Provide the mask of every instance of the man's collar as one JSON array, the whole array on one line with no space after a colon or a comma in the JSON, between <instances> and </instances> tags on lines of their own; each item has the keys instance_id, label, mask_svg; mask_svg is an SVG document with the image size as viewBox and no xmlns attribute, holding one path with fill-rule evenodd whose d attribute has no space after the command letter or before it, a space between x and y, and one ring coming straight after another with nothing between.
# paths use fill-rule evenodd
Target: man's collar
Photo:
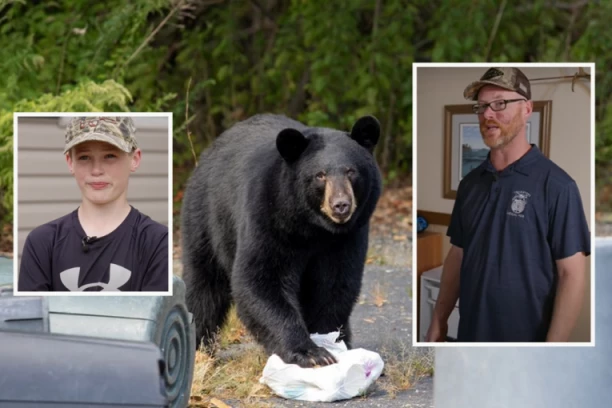
<instances>
[{"instance_id":1,"label":"man's collar","mask_svg":"<svg viewBox=\"0 0 612 408\"><path fill-rule=\"evenodd\" d=\"M542 154L538 147L534 144L530 144L531 148L520 158L509 165L499 173L509 173L516 172L528 176L531 169L530 165L541 157ZM486 172L496 173L498 172L493 165L490 159L490 150L485 161L483 161L480 166L480 174L482 175Z\"/></svg>"}]
</instances>

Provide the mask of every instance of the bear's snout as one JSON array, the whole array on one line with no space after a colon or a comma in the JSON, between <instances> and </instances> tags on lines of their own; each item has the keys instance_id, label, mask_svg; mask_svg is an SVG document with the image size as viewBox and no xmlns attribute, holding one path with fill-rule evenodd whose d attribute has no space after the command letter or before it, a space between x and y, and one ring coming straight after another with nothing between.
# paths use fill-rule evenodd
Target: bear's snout
<instances>
[{"instance_id":1,"label":"bear's snout","mask_svg":"<svg viewBox=\"0 0 612 408\"><path fill-rule=\"evenodd\" d=\"M321 207L321 211L331 220L335 223L340 224L346 223L352 216L356 208L354 195L351 182L345 177L328 177L326 180L324 197Z\"/></svg>"},{"instance_id":2,"label":"bear's snout","mask_svg":"<svg viewBox=\"0 0 612 408\"><path fill-rule=\"evenodd\" d=\"M332 199L331 206L334 216L338 218L343 218L349 215L350 205L351 207L351 201L349 196L343 195L343 196Z\"/></svg>"}]
</instances>

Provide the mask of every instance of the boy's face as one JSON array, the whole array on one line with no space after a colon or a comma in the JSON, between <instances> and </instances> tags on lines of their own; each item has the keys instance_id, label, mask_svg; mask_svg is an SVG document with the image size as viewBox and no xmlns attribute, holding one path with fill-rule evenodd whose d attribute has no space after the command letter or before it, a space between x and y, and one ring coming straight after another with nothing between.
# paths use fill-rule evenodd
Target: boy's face
<instances>
[{"instance_id":1,"label":"boy's face","mask_svg":"<svg viewBox=\"0 0 612 408\"><path fill-rule=\"evenodd\" d=\"M94 204L102 205L113 202L122 197L126 197L129 175L139 167L141 156L141 149L136 149L133 153L129 154L108 143L97 141L89 141L77 145L66 154L66 158L70 171L74 176L81 191L83 198Z\"/></svg>"}]
</instances>

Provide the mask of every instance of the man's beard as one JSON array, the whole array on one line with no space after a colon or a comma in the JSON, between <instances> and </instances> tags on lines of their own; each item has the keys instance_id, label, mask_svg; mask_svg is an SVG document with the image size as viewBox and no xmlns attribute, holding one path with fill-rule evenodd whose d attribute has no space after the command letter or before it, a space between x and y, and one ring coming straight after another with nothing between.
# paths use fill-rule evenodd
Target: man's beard
<instances>
[{"instance_id":1,"label":"man's beard","mask_svg":"<svg viewBox=\"0 0 612 408\"><path fill-rule=\"evenodd\" d=\"M483 141L489 148L493 149L505 147L516 137L525 126L525 124L521 119L521 113L519 110L509 124L502 124L494 120L487 120L480 125L480 130ZM486 133L488 125L493 125L499 128L500 134L497 138L493 139L487 137Z\"/></svg>"}]
</instances>

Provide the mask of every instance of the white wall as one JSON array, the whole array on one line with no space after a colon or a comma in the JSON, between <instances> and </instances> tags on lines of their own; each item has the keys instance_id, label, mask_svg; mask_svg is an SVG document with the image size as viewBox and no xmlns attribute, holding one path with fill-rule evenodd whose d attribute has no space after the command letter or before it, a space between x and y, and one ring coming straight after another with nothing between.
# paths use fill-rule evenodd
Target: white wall
<instances>
[{"instance_id":1,"label":"white wall","mask_svg":"<svg viewBox=\"0 0 612 408\"><path fill-rule=\"evenodd\" d=\"M469 105L473 103L463 98L463 92L466 86L481 77L487 68L451 68L417 67L417 86L417 124L414 137L417 148L414 165L417 172L416 187L414 185L415 209L450 214L455 200L443 199L444 145L444 105L465 104ZM589 227L594 228L591 224L592 205L591 174L591 164L594 160L591 139L591 91L589 82L585 80L577 80L572 93L572 79L564 79L536 82L531 83L532 101L552 100L552 115L549 158L566 171L577 183L582 199ZM529 79L573 75L579 68L544 68L520 67ZM586 296L579 323L572 340L577 341L589 341L590 331L590 290ZM451 243L446 235L446 226L431 225L430 229L444 234L443 253L445 257ZM590 265L587 285L590 288ZM586 66L585 71L590 72Z\"/></svg>"}]
</instances>

